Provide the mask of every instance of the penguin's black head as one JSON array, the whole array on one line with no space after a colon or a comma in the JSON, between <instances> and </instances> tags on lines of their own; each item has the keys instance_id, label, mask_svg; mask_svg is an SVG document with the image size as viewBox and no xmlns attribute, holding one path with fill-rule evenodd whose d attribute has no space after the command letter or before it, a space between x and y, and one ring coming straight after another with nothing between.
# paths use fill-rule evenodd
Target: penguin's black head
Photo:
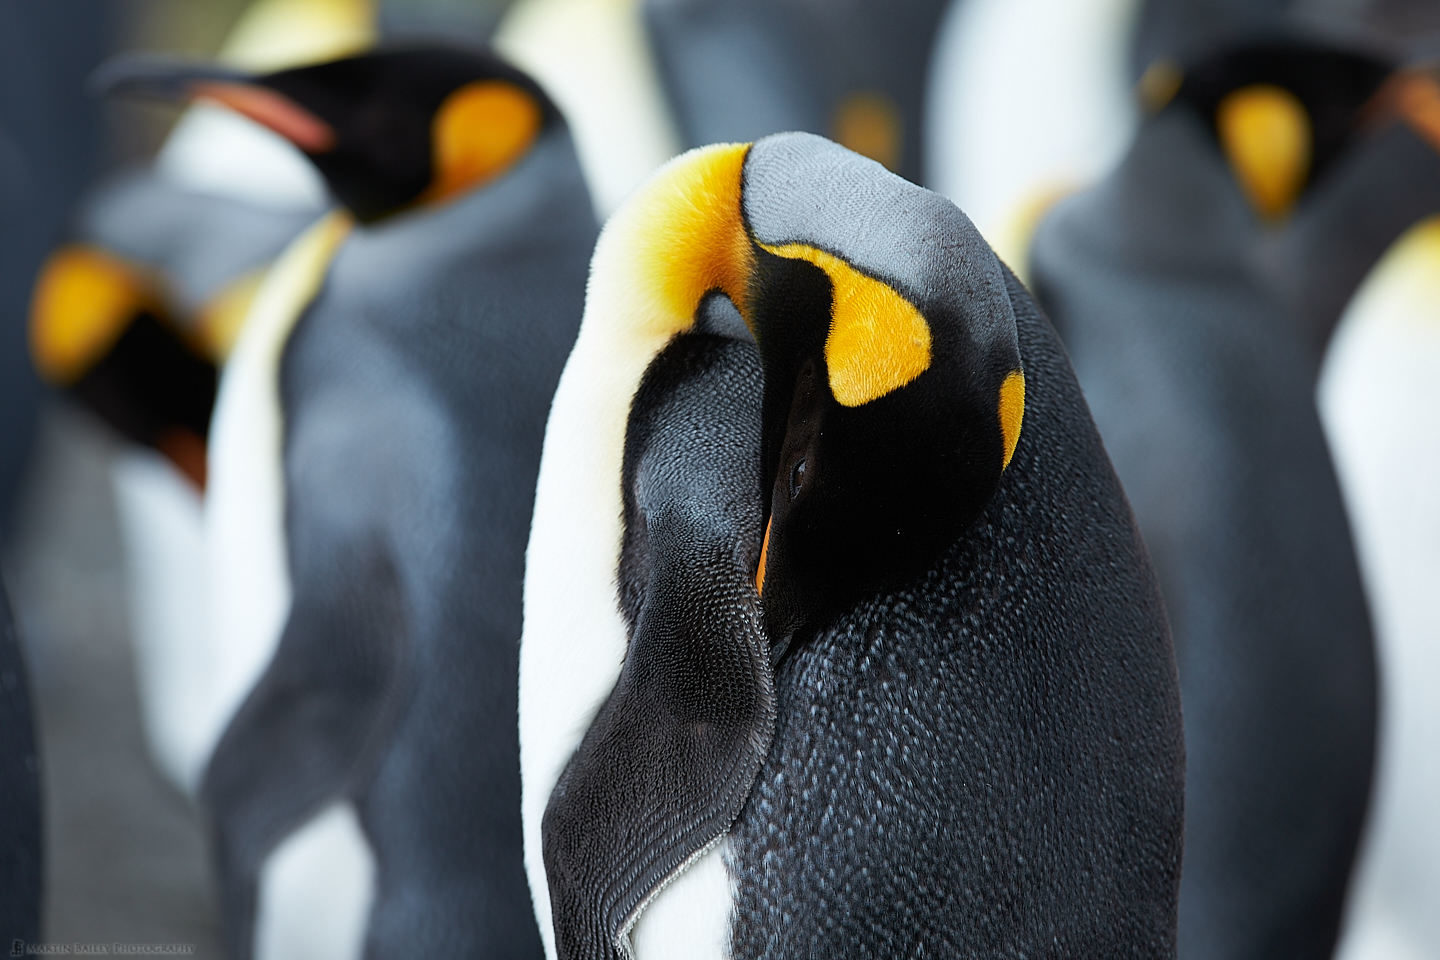
<instances>
[{"instance_id":1,"label":"penguin's black head","mask_svg":"<svg viewBox=\"0 0 1440 960\"><path fill-rule=\"evenodd\" d=\"M1176 109L1192 110L1206 125L1260 219L1274 222L1286 217L1303 196L1362 133L1373 100L1394 72L1395 64L1379 53L1300 39L1279 38L1229 47L1201 58L1182 68L1163 62L1152 65L1141 81L1141 94L1151 112Z\"/></svg>"},{"instance_id":2,"label":"penguin's black head","mask_svg":"<svg viewBox=\"0 0 1440 960\"><path fill-rule=\"evenodd\" d=\"M777 651L873 591L921 572L980 513L996 488L1018 440L1025 394L1014 316L998 261L967 218L947 201L820 137L788 133L746 145L712 147L678 158L606 228L592 268L591 300L611 289L610 271L630 277L612 296L640 312L628 324L680 333L701 326L708 299L718 293L732 301L758 345L764 377L762 408L762 472L766 487L766 532L756 575L771 644Z\"/></svg>"},{"instance_id":3,"label":"penguin's black head","mask_svg":"<svg viewBox=\"0 0 1440 960\"><path fill-rule=\"evenodd\" d=\"M32 294L29 333L32 364L46 382L70 395L126 439L161 452L198 487L204 488L206 471L205 443L218 382L217 366L197 336L191 336L174 324L158 281L144 269L98 247L76 244L55 250L40 271Z\"/></svg>"},{"instance_id":4,"label":"penguin's black head","mask_svg":"<svg viewBox=\"0 0 1440 960\"><path fill-rule=\"evenodd\" d=\"M337 200L363 222L371 222L420 203L441 201L499 176L526 152L544 128L559 117L554 105L531 78L488 53L439 46L380 50L324 63L259 75L212 66L132 58L111 63L96 79L102 88L117 94L217 102L275 131L303 151L323 175Z\"/></svg>"}]
</instances>

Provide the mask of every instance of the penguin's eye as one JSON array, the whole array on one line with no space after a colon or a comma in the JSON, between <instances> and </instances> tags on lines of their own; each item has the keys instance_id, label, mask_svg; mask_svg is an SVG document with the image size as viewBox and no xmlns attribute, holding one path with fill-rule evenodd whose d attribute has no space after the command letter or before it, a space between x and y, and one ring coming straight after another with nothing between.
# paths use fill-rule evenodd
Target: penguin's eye
<instances>
[{"instance_id":1,"label":"penguin's eye","mask_svg":"<svg viewBox=\"0 0 1440 960\"><path fill-rule=\"evenodd\" d=\"M803 457L796 461L791 470L789 481L789 495L792 500L796 498L801 490L807 474L807 460Z\"/></svg>"}]
</instances>

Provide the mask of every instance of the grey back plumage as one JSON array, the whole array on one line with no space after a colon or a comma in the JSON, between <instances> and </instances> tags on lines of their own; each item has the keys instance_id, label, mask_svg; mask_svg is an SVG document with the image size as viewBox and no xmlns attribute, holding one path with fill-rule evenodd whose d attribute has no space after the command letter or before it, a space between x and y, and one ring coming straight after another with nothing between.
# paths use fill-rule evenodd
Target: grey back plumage
<instances>
[{"instance_id":1,"label":"grey back plumage","mask_svg":"<svg viewBox=\"0 0 1440 960\"><path fill-rule=\"evenodd\" d=\"M0 782L5 786L0 792L0 934L7 944L36 942L40 931L42 867L41 809L39 789L40 769L36 750L34 720L22 650L4 588L0 583Z\"/></svg>"}]
</instances>

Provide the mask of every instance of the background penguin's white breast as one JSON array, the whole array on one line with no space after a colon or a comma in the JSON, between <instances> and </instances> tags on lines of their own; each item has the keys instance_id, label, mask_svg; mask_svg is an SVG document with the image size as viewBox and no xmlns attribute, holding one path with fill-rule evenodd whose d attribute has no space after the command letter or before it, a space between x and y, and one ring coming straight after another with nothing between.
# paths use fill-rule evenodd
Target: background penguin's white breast
<instances>
[{"instance_id":1,"label":"background penguin's white breast","mask_svg":"<svg viewBox=\"0 0 1440 960\"><path fill-rule=\"evenodd\" d=\"M125 561L142 717L151 753L164 775L182 792L193 795L210 744L203 735L209 710L207 691L211 676L208 647L197 634L208 629L208 580L206 576L202 497L172 464L156 453L138 448L119 454L110 471Z\"/></svg>"},{"instance_id":2,"label":"background penguin's white breast","mask_svg":"<svg viewBox=\"0 0 1440 960\"><path fill-rule=\"evenodd\" d=\"M1440 500L1440 377L1440 218L1431 218L1398 241L1365 281L1347 310L1330 348L1320 389L1320 406L1350 513L1376 630L1377 650L1383 686L1377 774L1369 820L1351 890L1346 929L1337 956L1341 960L1407 960L1433 957L1440 935L1440 915L1434 910L1440 885L1440 823L1434 814L1440 793L1440 699L1434 687L1440 671Z\"/></svg>"},{"instance_id":3,"label":"background penguin's white breast","mask_svg":"<svg viewBox=\"0 0 1440 960\"><path fill-rule=\"evenodd\" d=\"M198 725L207 761L229 720L273 657L291 602L285 534L282 407L279 386L281 356L296 321L317 292L347 225L339 214L331 214L296 240L280 259L261 289L221 379L211 431L210 462L211 480L206 505L206 527L212 600L210 713ZM373 890L374 860L348 804L333 804L283 841L262 866L255 942L260 960L306 956L339 960L358 955ZM313 953L314 944L326 944L322 954Z\"/></svg>"},{"instance_id":4,"label":"background penguin's white breast","mask_svg":"<svg viewBox=\"0 0 1440 960\"><path fill-rule=\"evenodd\" d=\"M1114 164L1129 139L1137 120L1125 72L1131 33L1139 8L1138 0L960 0L952 5L937 34L926 110L928 186L957 203L1011 267L1023 267L1007 232L1013 219L1038 198L1089 185Z\"/></svg>"}]
</instances>

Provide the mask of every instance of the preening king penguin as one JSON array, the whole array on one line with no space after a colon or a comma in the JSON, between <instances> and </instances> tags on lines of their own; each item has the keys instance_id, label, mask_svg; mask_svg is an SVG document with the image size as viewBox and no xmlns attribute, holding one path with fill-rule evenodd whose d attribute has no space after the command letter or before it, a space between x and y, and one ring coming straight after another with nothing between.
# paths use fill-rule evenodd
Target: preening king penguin
<instances>
[{"instance_id":1,"label":"preening king penguin","mask_svg":"<svg viewBox=\"0 0 1440 960\"><path fill-rule=\"evenodd\" d=\"M586 958L1032 955L1171 957L1180 864L1182 739L1169 634L1144 550L1057 339L1027 294L953 204L822 138L795 133L689 151L660 170L607 224L594 251L584 319L550 411L528 555L520 677L520 724L527 873L549 957Z\"/></svg>"},{"instance_id":2,"label":"preening king penguin","mask_svg":"<svg viewBox=\"0 0 1440 960\"><path fill-rule=\"evenodd\" d=\"M906 0L879 5L861 0L835 0L822 4L801 0L644 0L646 26L683 141L688 146L756 138L781 131L802 130L825 135L880 162L914 182L925 183L924 126L927 85L937 25L953 0Z\"/></svg>"},{"instance_id":3,"label":"preening king penguin","mask_svg":"<svg viewBox=\"0 0 1440 960\"><path fill-rule=\"evenodd\" d=\"M1279 39L1237 47L1190 66L1170 101L1156 104L1121 164L1095 188L1061 203L1041 225L1031 258L1036 293L1063 338L1150 549L1174 632L1184 707L1187 763L1185 868L1180 897L1179 950L1181 958L1330 957L1369 793L1375 737L1376 685L1371 628L1347 520L1313 398L1318 367L1301 322L1260 264L1260 244L1326 181L1389 67L1366 54Z\"/></svg>"},{"instance_id":4,"label":"preening king penguin","mask_svg":"<svg viewBox=\"0 0 1440 960\"><path fill-rule=\"evenodd\" d=\"M39 788L40 771L36 749L34 723L24 659L4 588L0 583L0 782L5 786L0 792L0 934L7 943L32 943L39 939L42 873L41 814Z\"/></svg>"},{"instance_id":5,"label":"preening king penguin","mask_svg":"<svg viewBox=\"0 0 1440 960\"><path fill-rule=\"evenodd\" d=\"M1382 691L1375 785L1338 955L1343 960L1421 960L1440 939L1432 904L1440 882L1440 832L1432 813L1440 782L1435 746L1440 737L1440 708L1432 692L1440 670L1440 612L1434 602L1434 584L1440 581L1440 511L1432 481L1440 467L1440 400L1435 373L1440 367L1440 92L1429 73L1405 70L1388 81L1367 119L1368 133L1293 218L1274 260L1280 275L1293 278L1286 290L1302 304L1315 349L1327 347L1319 392L1321 413L1350 515L1374 620Z\"/></svg>"},{"instance_id":6,"label":"preening king penguin","mask_svg":"<svg viewBox=\"0 0 1440 960\"><path fill-rule=\"evenodd\" d=\"M212 817L226 931L233 957L366 955L537 956L540 940L525 906L514 716L523 557L546 410L582 311L585 263L597 232L590 202L563 119L531 79L488 55L443 47L389 50L266 75L142 62L118 69L111 83L121 91L211 98L291 138L320 170L342 207L296 240L265 281L222 378L211 442L212 478L207 505L218 640L235 654L215 690L217 735L200 796ZM307 906L318 896L366 928L347 930Z\"/></svg>"}]
</instances>

